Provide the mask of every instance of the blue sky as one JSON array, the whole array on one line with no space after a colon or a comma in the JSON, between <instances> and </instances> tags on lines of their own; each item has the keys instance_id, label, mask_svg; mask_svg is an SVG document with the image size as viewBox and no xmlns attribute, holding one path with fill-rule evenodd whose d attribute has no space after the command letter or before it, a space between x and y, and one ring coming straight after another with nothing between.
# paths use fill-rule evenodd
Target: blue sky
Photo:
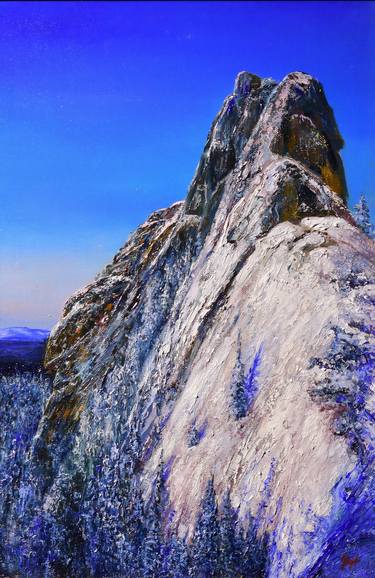
<instances>
[{"instance_id":1,"label":"blue sky","mask_svg":"<svg viewBox=\"0 0 375 578\"><path fill-rule=\"evenodd\" d=\"M57 321L65 298L92 278L151 211L183 198L194 172L211 123L225 96L231 92L236 74L243 69L279 80L293 70L303 70L321 79L346 143L343 155L352 204L364 190L375 216L374 170L375 166L375 43L375 2L277 2L0 2L0 182L1 200L0 229L0 326L23 325L50 327Z\"/></svg>"}]
</instances>

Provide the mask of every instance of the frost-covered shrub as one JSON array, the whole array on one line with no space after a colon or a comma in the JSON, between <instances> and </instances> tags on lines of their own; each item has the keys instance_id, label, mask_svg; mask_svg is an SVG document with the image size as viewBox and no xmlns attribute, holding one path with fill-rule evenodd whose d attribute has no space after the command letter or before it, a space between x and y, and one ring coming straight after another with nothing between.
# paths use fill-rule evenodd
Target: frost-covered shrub
<instances>
[{"instance_id":1,"label":"frost-covered shrub","mask_svg":"<svg viewBox=\"0 0 375 578\"><path fill-rule=\"evenodd\" d=\"M244 525L240 522L237 511L233 508L230 497L229 492L226 492L220 508L218 507L213 478L208 483L202 500L190 549L190 575L199 578L229 578L233 577L256 578L261 578L265 576L267 557L267 545L266 538L258 538L254 519L249 515Z\"/></svg>"},{"instance_id":2,"label":"frost-covered shrub","mask_svg":"<svg viewBox=\"0 0 375 578\"><path fill-rule=\"evenodd\" d=\"M220 530L218 508L214 486L213 479L209 479L198 516L192 546L192 562L193 576L205 578L209 578L218 575L220 566L219 558L220 548Z\"/></svg>"},{"instance_id":3,"label":"frost-covered shrub","mask_svg":"<svg viewBox=\"0 0 375 578\"><path fill-rule=\"evenodd\" d=\"M255 400L258 388L258 381L257 381L261 359L261 349L259 349L256 354L250 367L244 385L248 408L248 410Z\"/></svg>"},{"instance_id":4,"label":"frost-covered shrub","mask_svg":"<svg viewBox=\"0 0 375 578\"><path fill-rule=\"evenodd\" d=\"M372 431L374 419L368 402L369 394L375 380L375 353L374 348L369 338L375 332L373 327L354 323L352 332L338 327L333 328L335 335L330 350L325 358L313 358L310 363L311 367L317 366L324 369L324 377L315 383L309 392L313 400L321 405L336 409L332 423L334 434L339 435L344 435L349 439L351 448L363 458L363 453L372 437Z\"/></svg>"},{"instance_id":5,"label":"frost-covered shrub","mask_svg":"<svg viewBox=\"0 0 375 578\"><path fill-rule=\"evenodd\" d=\"M193 447L198 445L206 433L207 425L205 422L201 427L197 427L196 422L195 420L194 420L188 432L188 447Z\"/></svg>"},{"instance_id":6,"label":"frost-covered shrub","mask_svg":"<svg viewBox=\"0 0 375 578\"><path fill-rule=\"evenodd\" d=\"M354 212L353 216L359 228L368 236L373 237L374 235L374 228L371 222L370 212L367 201L364 195L361 195L360 199L358 203L354 208Z\"/></svg>"},{"instance_id":7,"label":"frost-covered shrub","mask_svg":"<svg viewBox=\"0 0 375 578\"><path fill-rule=\"evenodd\" d=\"M257 379L258 375L261 358L261 348L257 352L246 376L245 376L243 364L241 358L240 348L238 347L235 366L233 370L231 382L230 386L231 390L232 404L232 409L234 416L237 420L246 416L255 399L257 393L258 385Z\"/></svg>"}]
</instances>

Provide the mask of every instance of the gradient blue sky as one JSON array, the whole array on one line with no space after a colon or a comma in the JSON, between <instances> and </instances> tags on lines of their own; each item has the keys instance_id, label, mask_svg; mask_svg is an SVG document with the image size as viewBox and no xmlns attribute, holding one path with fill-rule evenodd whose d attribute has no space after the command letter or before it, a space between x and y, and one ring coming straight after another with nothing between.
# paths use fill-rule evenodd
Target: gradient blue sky
<instances>
[{"instance_id":1,"label":"gradient blue sky","mask_svg":"<svg viewBox=\"0 0 375 578\"><path fill-rule=\"evenodd\" d=\"M184 197L204 144L208 129L225 96L231 92L236 74L243 69L279 80L289 72L301 69L321 79L346 143L343 153L352 204L364 190L375 215L374 171L375 167L375 43L375 2L55 2L0 2L0 184L1 206L0 229L0 326L19 325L50 327L56 322L65 299L94 276L150 212Z\"/></svg>"}]
</instances>

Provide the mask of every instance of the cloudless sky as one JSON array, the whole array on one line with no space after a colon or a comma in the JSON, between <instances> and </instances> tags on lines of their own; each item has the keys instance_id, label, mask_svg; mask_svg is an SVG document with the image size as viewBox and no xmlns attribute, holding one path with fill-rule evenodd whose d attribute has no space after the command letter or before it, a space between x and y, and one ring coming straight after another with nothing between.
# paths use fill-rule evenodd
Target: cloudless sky
<instances>
[{"instance_id":1,"label":"cloudless sky","mask_svg":"<svg viewBox=\"0 0 375 578\"><path fill-rule=\"evenodd\" d=\"M226 96L231 92L236 74L243 69L279 81L290 71L301 70L316 76L323 84L346 144L343 154L352 205L364 191L375 216L374 170L375 166L375 44L375 2L276 2L0 2L0 326L17 325L51 327L57 320L65 298L92 278L150 212L183 198L197 164L211 123Z\"/></svg>"}]
</instances>

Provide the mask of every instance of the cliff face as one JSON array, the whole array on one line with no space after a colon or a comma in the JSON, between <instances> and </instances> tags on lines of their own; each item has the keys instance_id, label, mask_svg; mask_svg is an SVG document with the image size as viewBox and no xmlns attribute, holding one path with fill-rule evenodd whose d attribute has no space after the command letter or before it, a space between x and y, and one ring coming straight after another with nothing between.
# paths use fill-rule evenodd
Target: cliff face
<instances>
[{"instance_id":1,"label":"cliff face","mask_svg":"<svg viewBox=\"0 0 375 578\"><path fill-rule=\"evenodd\" d=\"M146 494L162 454L170 469L168 488L179 533L191 532L203 490L212 474L219 497L228 487L242 518L250 510L260 520L259 535L267 531L271 537L269 575L274 577L333 576L354 543L361 553L354 565L362 577L372 536L362 521L369 518L374 436L372 376L374 355L375 245L356 228L346 207L346 186L339 150L343 143L319 82L304 73L291 73L279 84L243 71L213 124L186 200L154 213L133 235L94 282L73 296L65 306L62 317L50 336L44 365L57 376L33 445L33 462L45 483L41 491L46 509L59 498L59 480L80 470L86 457L128 423L138 426L144 452L139 468ZM253 367L251 406L241 420L233 416L231 382L239 358L246 374ZM193 426L202 429L201 440L192 447L187 441Z\"/></svg>"}]
</instances>

